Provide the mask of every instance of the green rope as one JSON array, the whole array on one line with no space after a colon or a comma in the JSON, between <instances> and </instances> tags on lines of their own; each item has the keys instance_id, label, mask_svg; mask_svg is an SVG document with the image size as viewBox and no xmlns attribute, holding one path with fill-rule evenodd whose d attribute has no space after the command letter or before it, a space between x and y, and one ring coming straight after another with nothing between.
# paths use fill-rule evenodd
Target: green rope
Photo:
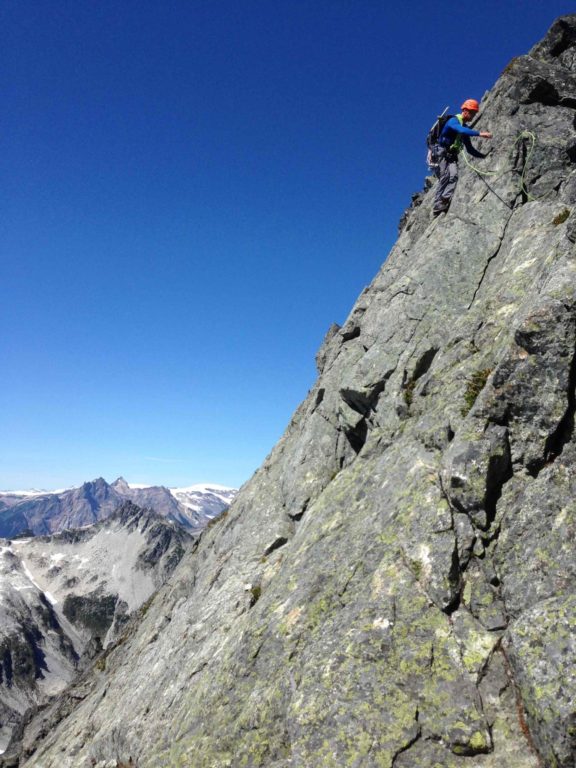
<instances>
[{"instance_id":1,"label":"green rope","mask_svg":"<svg viewBox=\"0 0 576 768\"><path fill-rule=\"evenodd\" d=\"M528 200L535 201L542 198L538 198L532 195L528 190L526 186L526 174L529 163L532 157L537 140L536 134L531 131L525 130L520 132L514 141L510 154L510 158L515 151L517 144L521 141L528 139L531 143L522 168L519 185L522 192ZM465 162L468 167L481 177L489 177L493 176L499 178L509 172L517 170L514 163L508 168L501 171L483 171L472 164L467 158L465 153L462 153ZM489 187L494 194L496 193Z\"/></svg>"},{"instance_id":2,"label":"green rope","mask_svg":"<svg viewBox=\"0 0 576 768\"><path fill-rule=\"evenodd\" d=\"M531 145L526 157L520 180L520 187L522 191L526 196L528 200L536 201L538 199L530 194L527 189L525 182L526 170L531 159L536 143L536 135L530 131L522 131L517 138L514 144L515 145L521 140L527 138L531 140Z\"/></svg>"}]
</instances>

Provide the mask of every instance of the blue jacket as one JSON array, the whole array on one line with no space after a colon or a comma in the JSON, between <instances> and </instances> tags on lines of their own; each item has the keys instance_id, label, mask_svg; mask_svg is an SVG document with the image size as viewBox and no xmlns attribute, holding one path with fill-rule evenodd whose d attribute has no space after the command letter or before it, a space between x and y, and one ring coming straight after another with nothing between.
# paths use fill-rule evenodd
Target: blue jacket
<instances>
[{"instance_id":1,"label":"blue jacket","mask_svg":"<svg viewBox=\"0 0 576 768\"><path fill-rule=\"evenodd\" d=\"M485 155L476 150L471 144L470 137L479 136L480 132L473 129L469 128L461 123L457 116L452 116L445 124L439 137L438 144L445 148L454 147L455 151L459 151L462 145L466 148L467 152L473 156L479 158L484 158Z\"/></svg>"}]
</instances>

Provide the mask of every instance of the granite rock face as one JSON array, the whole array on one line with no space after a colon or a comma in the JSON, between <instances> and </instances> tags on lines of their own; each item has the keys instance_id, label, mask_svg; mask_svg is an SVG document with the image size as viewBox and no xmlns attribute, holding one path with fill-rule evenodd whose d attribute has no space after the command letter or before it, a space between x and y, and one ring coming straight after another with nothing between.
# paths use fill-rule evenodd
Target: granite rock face
<instances>
[{"instance_id":1,"label":"granite rock face","mask_svg":"<svg viewBox=\"0 0 576 768\"><path fill-rule=\"evenodd\" d=\"M403 219L401 234L379 274L359 298L344 326L332 326L318 355L319 378L270 456L234 501L228 514L203 533L128 639L108 654L105 667L72 688L30 725L24 737L22 764L30 768L83 768L133 764L139 766L310 768L570 768L576 759L576 543L576 444L574 433L576 366L576 259L574 228L576 192L576 15L559 19L542 42L510 64L484 100L479 125L496 136L480 175L465 165L448 215L431 220L433 185Z\"/></svg>"}]
</instances>

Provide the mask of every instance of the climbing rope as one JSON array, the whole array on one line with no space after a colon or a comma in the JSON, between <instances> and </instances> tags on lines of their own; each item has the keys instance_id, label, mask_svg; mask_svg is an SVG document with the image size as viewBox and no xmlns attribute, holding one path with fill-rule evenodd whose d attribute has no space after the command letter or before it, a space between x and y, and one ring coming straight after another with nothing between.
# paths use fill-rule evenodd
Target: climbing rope
<instances>
[{"instance_id":1,"label":"climbing rope","mask_svg":"<svg viewBox=\"0 0 576 768\"><path fill-rule=\"evenodd\" d=\"M546 196L538 197L533 196L528 190L526 186L526 175L528 166L532 157L537 140L536 134L532 131L524 130L519 133L514 141L510 154L511 161L516 151L517 143L527 140L531 143L525 158L520 176L519 186L521 191L525 196L527 200L534 201L540 200ZM499 178L511 171L516 171L516 162L512 162L511 166L501 171L483 171L472 164L468 159L465 152L461 152L466 165L480 177L486 184L492 193L498 197L504 204L511 208L513 207L504 201L487 182L485 177L492 177Z\"/></svg>"},{"instance_id":2,"label":"climbing rope","mask_svg":"<svg viewBox=\"0 0 576 768\"><path fill-rule=\"evenodd\" d=\"M531 145L526 157L522 171L520 181L520 187L522 191L526 196L528 200L534 201L538 199L528 192L525 182L526 170L533 154L536 142L536 135L530 131L522 131L519 135L514 143L514 146L520 141L526 138L531 141Z\"/></svg>"}]
</instances>

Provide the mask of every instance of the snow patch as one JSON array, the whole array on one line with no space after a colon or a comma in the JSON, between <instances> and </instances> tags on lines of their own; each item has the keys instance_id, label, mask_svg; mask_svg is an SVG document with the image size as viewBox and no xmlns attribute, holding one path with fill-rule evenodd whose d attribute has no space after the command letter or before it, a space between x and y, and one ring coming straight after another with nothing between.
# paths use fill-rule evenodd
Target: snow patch
<instances>
[{"instance_id":1,"label":"snow patch","mask_svg":"<svg viewBox=\"0 0 576 768\"><path fill-rule=\"evenodd\" d=\"M46 598L53 606L58 604L58 602L50 592L46 591L45 590L44 594Z\"/></svg>"},{"instance_id":2,"label":"snow patch","mask_svg":"<svg viewBox=\"0 0 576 768\"><path fill-rule=\"evenodd\" d=\"M25 574L33 585L35 587L41 592L52 605L57 605L57 600L49 592L45 592L35 580L32 574L24 560L22 560L22 567ZM22 587L19 589L15 587L19 592L25 589L31 589L31 587Z\"/></svg>"},{"instance_id":3,"label":"snow patch","mask_svg":"<svg viewBox=\"0 0 576 768\"><path fill-rule=\"evenodd\" d=\"M43 592L41 588L34 579L33 575L29 569L25 561L23 559L22 562L22 566L25 574L32 584L41 592Z\"/></svg>"},{"instance_id":4,"label":"snow patch","mask_svg":"<svg viewBox=\"0 0 576 768\"><path fill-rule=\"evenodd\" d=\"M176 488L171 488L169 489L172 494L181 493L208 493L212 491L219 493L226 492L236 492L237 489L222 485L212 483L214 484L197 484L186 487Z\"/></svg>"},{"instance_id":5,"label":"snow patch","mask_svg":"<svg viewBox=\"0 0 576 768\"><path fill-rule=\"evenodd\" d=\"M73 489L71 488L61 488L63 489L49 490L40 490L36 489L22 490L4 490L0 491L0 497L4 496L21 497L26 498L39 497L54 494L60 494Z\"/></svg>"}]
</instances>

